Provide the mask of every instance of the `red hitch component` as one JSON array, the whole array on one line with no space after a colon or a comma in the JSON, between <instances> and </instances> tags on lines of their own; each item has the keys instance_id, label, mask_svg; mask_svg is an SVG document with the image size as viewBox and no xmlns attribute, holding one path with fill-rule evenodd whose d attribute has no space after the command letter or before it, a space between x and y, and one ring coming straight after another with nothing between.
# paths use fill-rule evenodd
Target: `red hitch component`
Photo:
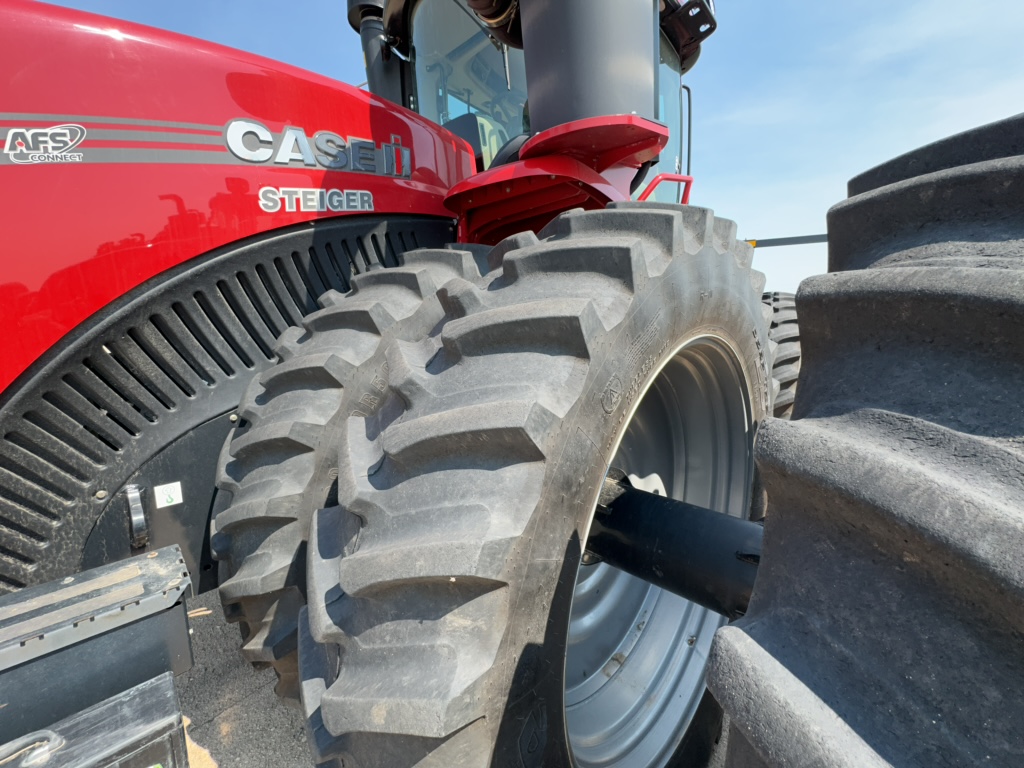
<instances>
[{"instance_id":1,"label":"red hitch component","mask_svg":"<svg viewBox=\"0 0 1024 768\"><path fill-rule=\"evenodd\" d=\"M693 177L691 176L673 173L663 173L655 176L638 198L639 202L646 201L651 195L657 186L663 182L678 182L684 185L682 194L680 204L685 205L689 204L690 193L693 182Z\"/></svg>"},{"instance_id":2,"label":"red hitch component","mask_svg":"<svg viewBox=\"0 0 1024 768\"><path fill-rule=\"evenodd\" d=\"M519 161L487 170L455 185L445 198L445 205L458 215L460 241L493 244L510 235L523 230L537 231L560 213L575 207L598 210L614 200L629 200L629 184L640 165L656 157L668 141L668 128L632 114L571 121L537 134L522 146Z\"/></svg>"}]
</instances>

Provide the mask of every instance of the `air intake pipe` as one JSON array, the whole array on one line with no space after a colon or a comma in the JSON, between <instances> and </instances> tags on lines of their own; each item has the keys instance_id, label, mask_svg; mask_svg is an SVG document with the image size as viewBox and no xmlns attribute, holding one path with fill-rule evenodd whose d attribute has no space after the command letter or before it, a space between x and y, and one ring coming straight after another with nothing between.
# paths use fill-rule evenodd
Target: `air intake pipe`
<instances>
[{"instance_id":1,"label":"air intake pipe","mask_svg":"<svg viewBox=\"0 0 1024 768\"><path fill-rule=\"evenodd\" d=\"M634 115L651 120L656 119L656 63L658 59L658 29L657 4L651 0L520 0L516 16L521 16L531 127L535 133L567 122L613 115Z\"/></svg>"},{"instance_id":2,"label":"air intake pipe","mask_svg":"<svg viewBox=\"0 0 1024 768\"><path fill-rule=\"evenodd\" d=\"M383 12L384 0L348 0L348 19L353 28L359 32L365 61L368 88L371 93L403 106L401 66L397 58L392 54L388 45L383 23Z\"/></svg>"}]
</instances>

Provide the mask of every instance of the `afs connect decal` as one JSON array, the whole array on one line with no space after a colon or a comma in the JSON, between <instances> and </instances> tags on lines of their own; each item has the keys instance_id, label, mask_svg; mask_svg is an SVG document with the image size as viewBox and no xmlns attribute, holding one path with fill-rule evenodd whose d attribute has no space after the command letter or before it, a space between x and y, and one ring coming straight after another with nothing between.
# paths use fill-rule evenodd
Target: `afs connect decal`
<instances>
[{"instance_id":1,"label":"afs connect decal","mask_svg":"<svg viewBox=\"0 0 1024 768\"><path fill-rule=\"evenodd\" d=\"M215 125L115 117L0 113L0 140L3 144L0 164L81 163L149 163L223 165L266 165L272 167L310 168L406 179L412 177L413 161L411 149L403 145L401 136L392 135L389 142L376 142L320 130L309 137L301 127L287 126L275 133L259 122L248 119L232 119L227 124ZM328 198L315 204L300 200L298 210L369 210L362 190L353 203L346 190L341 200L328 189ZM19 125L23 120L61 122L48 128L5 127L4 123ZM71 151L87 140L87 130L79 122L100 124L88 129L88 141L102 146L89 146L83 151ZM288 200L287 190L281 190L285 208L291 210Z\"/></svg>"},{"instance_id":2,"label":"afs connect decal","mask_svg":"<svg viewBox=\"0 0 1024 768\"><path fill-rule=\"evenodd\" d=\"M234 156L246 162L287 166L298 164L302 166L406 178L412 177L412 150L401 145L400 137L392 135L390 143L376 144L372 141L355 138L346 138L329 131L319 131L310 138L301 127L287 126L277 135L259 122L245 119L236 119L229 122L225 129L225 140L228 148Z\"/></svg>"},{"instance_id":3,"label":"afs connect decal","mask_svg":"<svg viewBox=\"0 0 1024 768\"><path fill-rule=\"evenodd\" d=\"M86 134L85 128L76 124L66 124L45 128L9 128L5 142L4 151L15 164L81 162L83 157L82 153L70 152L82 142Z\"/></svg>"}]
</instances>

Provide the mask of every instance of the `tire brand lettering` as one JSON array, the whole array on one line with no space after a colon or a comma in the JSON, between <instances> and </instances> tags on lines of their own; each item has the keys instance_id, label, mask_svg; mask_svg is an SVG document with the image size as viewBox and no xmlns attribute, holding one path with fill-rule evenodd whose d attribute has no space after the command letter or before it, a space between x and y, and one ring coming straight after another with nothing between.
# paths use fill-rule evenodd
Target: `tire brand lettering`
<instances>
[{"instance_id":1,"label":"tire brand lettering","mask_svg":"<svg viewBox=\"0 0 1024 768\"><path fill-rule=\"evenodd\" d=\"M658 310L654 317L648 324L646 328L638 335L630 346L625 358L625 370L630 370L636 367L658 335L659 329L659 322L662 314L662 310Z\"/></svg>"},{"instance_id":2,"label":"tire brand lettering","mask_svg":"<svg viewBox=\"0 0 1024 768\"><path fill-rule=\"evenodd\" d=\"M24 164L82 162L83 153L71 151L83 141L86 135L86 129L78 124L64 124L46 128L13 128L9 130L5 141L4 152L13 163Z\"/></svg>"},{"instance_id":3,"label":"tire brand lettering","mask_svg":"<svg viewBox=\"0 0 1024 768\"><path fill-rule=\"evenodd\" d=\"M363 418L368 418L377 410L384 399L383 393L387 392L388 386L387 377L389 368L385 361L373 375L370 385L374 392L365 392L360 398L357 404L359 407L353 409L350 413L350 417Z\"/></svg>"},{"instance_id":4,"label":"tire brand lettering","mask_svg":"<svg viewBox=\"0 0 1024 768\"><path fill-rule=\"evenodd\" d=\"M602 406L606 414L611 414L619 404L622 398L622 386L621 381L617 375L612 377L606 386L602 398Z\"/></svg>"},{"instance_id":5,"label":"tire brand lettering","mask_svg":"<svg viewBox=\"0 0 1024 768\"><path fill-rule=\"evenodd\" d=\"M644 329L631 343L620 368L625 376L631 370L635 371L628 386L624 389L619 375L613 374L602 394L601 403L606 414L610 415L625 401L627 408L621 413L605 447L605 451L610 450L626 416L629 406L637 397L642 386L655 363L663 357L669 345L666 340L656 354L643 358L659 335L660 321L663 312L660 308Z\"/></svg>"},{"instance_id":6,"label":"tire brand lettering","mask_svg":"<svg viewBox=\"0 0 1024 768\"><path fill-rule=\"evenodd\" d=\"M547 728L547 717L546 706L542 703L531 712L524 725L519 740L519 749L522 768L540 768L543 763L543 755L546 744Z\"/></svg>"},{"instance_id":7,"label":"tire brand lettering","mask_svg":"<svg viewBox=\"0 0 1024 768\"><path fill-rule=\"evenodd\" d=\"M620 414L615 427L610 433L610 437L605 446L605 452L610 451L619 433L629 411L628 407L637 397L650 372L658 361L662 359L671 343L666 341L655 354L649 356L636 372L632 379L624 395L620 398L620 402L624 401L627 406Z\"/></svg>"},{"instance_id":8,"label":"tire brand lettering","mask_svg":"<svg viewBox=\"0 0 1024 768\"><path fill-rule=\"evenodd\" d=\"M259 122L247 119L235 119L227 123L224 133L225 142L229 151L236 157L247 162L291 167L300 166L404 178L410 178L412 174L412 150L402 145L400 136L392 135L390 141L377 144L369 140L341 135L330 131L319 131L310 138L302 127L288 126L276 134Z\"/></svg>"},{"instance_id":9,"label":"tire brand lettering","mask_svg":"<svg viewBox=\"0 0 1024 768\"><path fill-rule=\"evenodd\" d=\"M764 372L768 370L771 366L767 363L765 354L756 328L752 332L758 355L758 381L760 385L759 389L762 396L762 402L763 412L769 415L771 414L771 400L770 383Z\"/></svg>"},{"instance_id":10,"label":"tire brand lettering","mask_svg":"<svg viewBox=\"0 0 1024 768\"><path fill-rule=\"evenodd\" d=\"M374 211L373 195L367 190L348 190L313 188L280 188L267 186L259 189L259 205L262 210L269 213L275 213L283 210L287 212L315 212Z\"/></svg>"}]
</instances>

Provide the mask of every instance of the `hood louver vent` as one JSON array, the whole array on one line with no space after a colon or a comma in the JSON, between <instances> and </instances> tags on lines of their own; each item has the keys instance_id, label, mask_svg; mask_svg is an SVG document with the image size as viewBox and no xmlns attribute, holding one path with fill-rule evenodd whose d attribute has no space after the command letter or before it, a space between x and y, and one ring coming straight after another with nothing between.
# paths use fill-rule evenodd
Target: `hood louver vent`
<instances>
[{"instance_id":1,"label":"hood louver vent","mask_svg":"<svg viewBox=\"0 0 1024 768\"><path fill-rule=\"evenodd\" d=\"M132 473L169 443L208 420L236 407L251 377L274 362L273 345L279 334L319 307L317 299L328 290L349 291L351 275L398 264L400 254L415 247L443 245L454 237L450 221L409 218L394 220L368 219L332 220L285 231L198 259L137 289L113 310L92 320L58 345L60 352L12 385L0 410L0 593L77 572L86 540L105 505Z\"/></svg>"}]
</instances>

